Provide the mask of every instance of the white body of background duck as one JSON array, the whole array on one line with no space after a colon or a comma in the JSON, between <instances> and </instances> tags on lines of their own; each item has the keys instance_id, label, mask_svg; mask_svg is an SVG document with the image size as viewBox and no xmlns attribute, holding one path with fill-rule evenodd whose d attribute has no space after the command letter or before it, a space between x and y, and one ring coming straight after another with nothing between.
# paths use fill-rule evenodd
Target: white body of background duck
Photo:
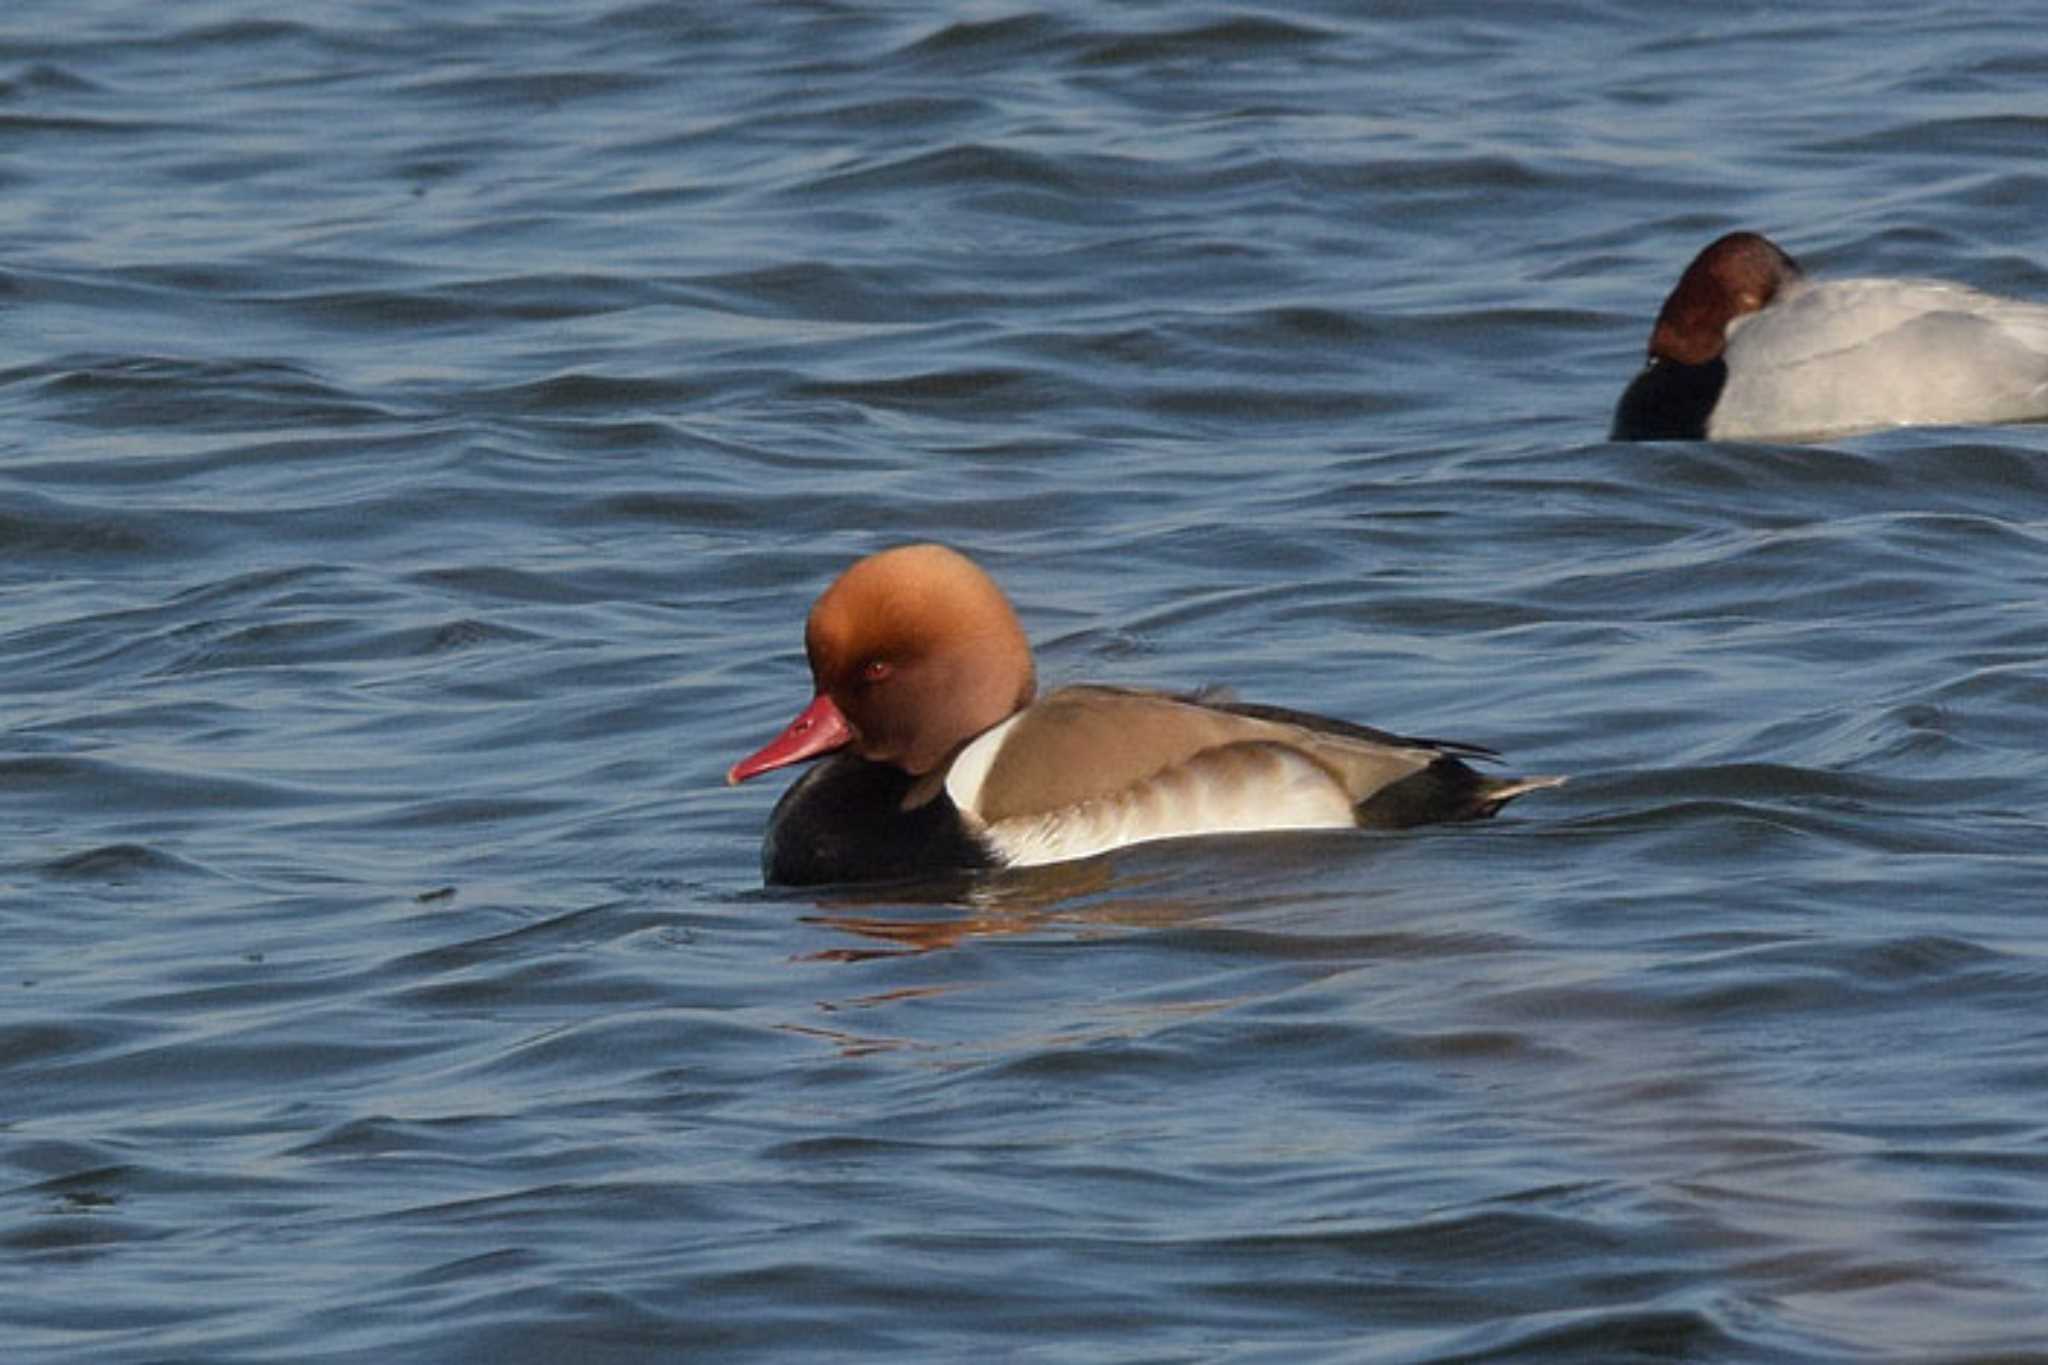
<instances>
[{"instance_id":1,"label":"white body of background duck","mask_svg":"<svg viewBox=\"0 0 2048 1365\"><path fill-rule=\"evenodd\" d=\"M1390 827L1489 817L1513 797L1562 779L1486 777L1462 760L1493 756L1477 746L1402 737L1310 713L1114 687L1072 685L1038 700L1029 645L1005 596L970 559L938 545L913 545L885 551L854 564L816 601L807 623L806 646L816 691L811 703L775 740L730 769L729 781L830 754L778 801L763 847L764 878L785 885L870 881L1063 861L1155 839L1284 829Z\"/></svg>"},{"instance_id":2,"label":"white body of background duck","mask_svg":"<svg viewBox=\"0 0 2048 1365\"><path fill-rule=\"evenodd\" d=\"M1611 434L1616 439L1808 439L1893 426L1987 424L2048 418L2048 305L1990 295L1964 286L1929 280L1872 278L1811 282L1792 258L1759 234L1740 232L1721 237L1696 256L1663 306L1651 335L1648 363L1618 404Z\"/></svg>"}]
</instances>

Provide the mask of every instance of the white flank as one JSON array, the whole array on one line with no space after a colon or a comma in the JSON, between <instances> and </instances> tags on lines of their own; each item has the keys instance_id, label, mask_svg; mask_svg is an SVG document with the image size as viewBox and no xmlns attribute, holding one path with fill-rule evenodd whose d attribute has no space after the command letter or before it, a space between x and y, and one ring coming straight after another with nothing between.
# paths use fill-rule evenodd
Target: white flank
<instances>
[{"instance_id":1,"label":"white flank","mask_svg":"<svg viewBox=\"0 0 2048 1365\"><path fill-rule=\"evenodd\" d=\"M945 791L964 818L978 827L982 823L979 818L980 796L990 768L1008 733L1023 713L1019 712L970 741L955 758L946 775Z\"/></svg>"},{"instance_id":2,"label":"white flank","mask_svg":"<svg viewBox=\"0 0 2048 1365\"><path fill-rule=\"evenodd\" d=\"M1728 380L1708 424L1711 439L1823 435L1901 425L1994 423L2048 417L2048 305L1999 298L1955 285L1925 281L1863 279L1806 284L1731 326L1727 352Z\"/></svg>"},{"instance_id":3,"label":"white flank","mask_svg":"<svg viewBox=\"0 0 2048 1365\"><path fill-rule=\"evenodd\" d=\"M1013 817L982 826L982 832L1003 862L1013 866L1033 866L1083 858L1138 843L1178 837L1295 829L1355 827L1355 818L1349 798L1326 769L1301 752L1274 743L1242 743L1207 751L1118 793L1040 815ZM994 732L964 750L948 780L948 790L969 820L978 820L961 793L977 794L988 767L988 755L975 753ZM971 755L978 760L970 773L960 771Z\"/></svg>"}]
</instances>

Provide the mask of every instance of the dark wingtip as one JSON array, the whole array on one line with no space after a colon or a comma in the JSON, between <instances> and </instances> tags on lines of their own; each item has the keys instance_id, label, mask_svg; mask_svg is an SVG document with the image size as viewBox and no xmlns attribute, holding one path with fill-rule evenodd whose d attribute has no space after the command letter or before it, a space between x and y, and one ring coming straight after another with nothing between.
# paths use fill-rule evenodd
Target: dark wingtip
<instances>
[{"instance_id":1,"label":"dark wingtip","mask_svg":"<svg viewBox=\"0 0 2048 1365\"><path fill-rule=\"evenodd\" d=\"M1529 792L1561 785L1566 779L1560 776L1499 778L1482 775L1459 760L1448 755L1422 770L1388 785L1354 808L1358 826L1371 829L1406 829L1425 824L1458 822L1490 818L1513 799Z\"/></svg>"}]
</instances>

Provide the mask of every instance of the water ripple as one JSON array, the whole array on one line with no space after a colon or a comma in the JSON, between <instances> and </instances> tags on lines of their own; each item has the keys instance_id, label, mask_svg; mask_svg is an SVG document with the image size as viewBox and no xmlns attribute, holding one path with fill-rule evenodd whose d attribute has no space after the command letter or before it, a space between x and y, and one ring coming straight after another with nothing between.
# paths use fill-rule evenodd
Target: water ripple
<instances>
[{"instance_id":1,"label":"water ripple","mask_svg":"<svg viewBox=\"0 0 2048 1365\"><path fill-rule=\"evenodd\" d=\"M2044 1334L2041 996L2048 427L1912 429L1808 445L1607 442L1605 424L1678 264L1719 231L1762 227L1821 273L1931 275L2042 297L2039 75L2024 17L1991 7L1613 12L1599 3L1185 14L1053 4L930 15L860 6L333 9L309 16L99 0L57 25L0 21L0 139L8 147L0 368L1 699L0 998L0 1331L37 1361L543 1359L1042 1356L1272 1360L2029 1359ZM1470 827L1169 844L991 878L803 893L759 888L756 853L777 778L729 788L720 776L805 702L804 608L855 555L919 537L960 543L1001 577L1037 645L1040 678L1205 688L1483 743L1571 783Z\"/></svg>"}]
</instances>

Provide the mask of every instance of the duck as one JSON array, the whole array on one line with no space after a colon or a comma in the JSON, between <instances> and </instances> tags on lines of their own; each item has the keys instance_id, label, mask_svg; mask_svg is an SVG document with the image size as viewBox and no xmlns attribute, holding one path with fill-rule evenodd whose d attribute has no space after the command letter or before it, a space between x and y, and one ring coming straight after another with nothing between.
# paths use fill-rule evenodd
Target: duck
<instances>
[{"instance_id":1,"label":"duck","mask_svg":"<svg viewBox=\"0 0 2048 1365\"><path fill-rule=\"evenodd\" d=\"M2048 304L2002 297L1939 280L1874 278L1815 281L1778 245L1760 233L1737 230L1710 242L1689 264L1656 317L1645 363L1617 404L1610 433L1612 440L1809 440L1899 426L1993 424L2048 419Z\"/></svg>"},{"instance_id":2,"label":"duck","mask_svg":"<svg viewBox=\"0 0 2048 1365\"><path fill-rule=\"evenodd\" d=\"M892 547L853 563L815 600L804 629L813 699L777 736L728 770L729 784L805 761L821 760L785 791L771 812L762 850L763 881L778 887L911 880L1077 860L1155 840L1282 830L1340 828L1390 829L1490 817L1511 800L1563 778L1486 776L1471 764L1499 757L1480 745L1407 737L1311 713L1214 697L1100 684L1072 684L1038 696L1032 651L1011 602L979 564L952 548L930 543Z\"/></svg>"}]
</instances>

